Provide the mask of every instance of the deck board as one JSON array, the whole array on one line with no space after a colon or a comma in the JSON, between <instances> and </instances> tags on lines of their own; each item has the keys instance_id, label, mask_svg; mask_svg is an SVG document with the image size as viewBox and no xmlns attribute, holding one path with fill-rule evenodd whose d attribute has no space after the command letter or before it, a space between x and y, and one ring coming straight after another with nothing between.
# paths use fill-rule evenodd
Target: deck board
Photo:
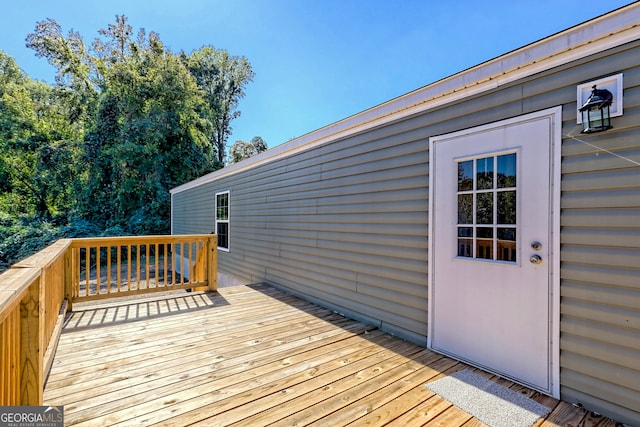
<instances>
[{"instance_id":1,"label":"deck board","mask_svg":"<svg viewBox=\"0 0 640 427\"><path fill-rule=\"evenodd\" d=\"M425 388L426 383L470 367L438 354L264 285L223 288L214 293L174 293L78 305L66 320L57 353L45 388L44 399L46 405L64 405L66 425L120 425L124 426L173 425L227 426L294 425L338 426L343 425L409 425L484 426L481 422ZM607 420L588 414L583 410L479 370L478 373L526 395L553 409L547 420L539 419L537 426L574 425L609 425Z\"/></svg>"}]
</instances>

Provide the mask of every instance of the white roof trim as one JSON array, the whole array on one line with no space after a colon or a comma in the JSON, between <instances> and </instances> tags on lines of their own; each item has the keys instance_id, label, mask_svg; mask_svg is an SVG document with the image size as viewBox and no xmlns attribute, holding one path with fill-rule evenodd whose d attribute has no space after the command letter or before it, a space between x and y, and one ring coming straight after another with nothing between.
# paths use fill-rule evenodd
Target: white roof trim
<instances>
[{"instance_id":1,"label":"white roof trim","mask_svg":"<svg viewBox=\"0 0 640 427\"><path fill-rule=\"evenodd\" d=\"M626 43L640 39L640 3L634 3L486 62L334 123L289 141L251 158L216 171L172 189L171 194L178 193L227 176L271 162L337 139L378 126L496 88L508 83Z\"/></svg>"}]
</instances>

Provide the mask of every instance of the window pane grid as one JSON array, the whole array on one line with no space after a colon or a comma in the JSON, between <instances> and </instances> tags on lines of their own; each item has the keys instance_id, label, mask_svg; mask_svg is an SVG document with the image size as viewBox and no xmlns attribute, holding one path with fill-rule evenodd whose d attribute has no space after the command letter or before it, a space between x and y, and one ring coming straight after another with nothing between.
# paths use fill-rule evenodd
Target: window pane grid
<instances>
[{"instance_id":1,"label":"window pane grid","mask_svg":"<svg viewBox=\"0 0 640 427\"><path fill-rule=\"evenodd\" d=\"M498 261L516 262L516 236L517 232L516 215L517 189L516 152L502 155L487 156L457 163L458 174L457 201L458 230L457 235L457 256L478 259Z\"/></svg>"}]
</instances>

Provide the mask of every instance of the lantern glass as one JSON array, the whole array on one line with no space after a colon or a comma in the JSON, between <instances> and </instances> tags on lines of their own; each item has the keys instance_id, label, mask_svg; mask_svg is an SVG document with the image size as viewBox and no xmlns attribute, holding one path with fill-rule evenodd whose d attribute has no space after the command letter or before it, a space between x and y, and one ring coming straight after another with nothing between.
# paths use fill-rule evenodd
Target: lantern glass
<instances>
[{"instance_id":1,"label":"lantern glass","mask_svg":"<svg viewBox=\"0 0 640 427\"><path fill-rule=\"evenodd\" d=\"M602 128L605 129L609 129L611 128L610 119L610 105L604 105L601 110L602 114Z\"/></svg>"},{"instance_id":2,"label":"lantern glass","mask_svg":"<svg viewBox=\"0 0 640 427\"><path fill-rule=\"evenodd\" d=\"M591 110L589 109L585 109L581 111L582 115L582 122L583 128L582 132L586 134L589 130L590 126L590 114Z\"/></svg>"}]
</instances>

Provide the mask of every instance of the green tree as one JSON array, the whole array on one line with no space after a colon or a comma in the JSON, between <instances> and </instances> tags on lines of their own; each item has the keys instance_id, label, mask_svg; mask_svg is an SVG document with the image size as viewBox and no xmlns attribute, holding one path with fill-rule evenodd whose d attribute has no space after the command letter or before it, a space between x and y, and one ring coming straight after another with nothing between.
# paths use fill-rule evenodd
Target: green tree
<instances>
[{"instance_id":1,"label":"green tree","mask_svg":"<svg viewBox=\"0 0 640 427\"><path fill-rule=\"evenodd\" d=\"M80 152L77 139L81 133L71 121L70 100L65 92L41 82L32 81L20 70L14 60L4 53L0 52L0 174L3 182L0 188L0 198L3 202L1 208L8 213L34 215L44 218L49 218L73 208L74 173L78 163Z\"/></svg>"},{"instance_id":2,"label":"green tree","mask_svg":"<svg viewBox=\"0 0 640 427\"><path fill-rule=\"evenodd\" d=\"M101 71L101 83L104 88L100 95L96 124L87 137L87 156L89 171L84 203L86 215L96 219L106 228L115 227L137 234L164 233L169 232L170 206L169 189L220 167L215 159L214 152L207 138L212 126L205 116L207 106L193 77L179 58L164 47L157 34L140 30L136 41L131 38L132 33L124 17L119 17L116 24L100 32L105 38L92 44L99 53L94 61Z\"/></svg>"},{"instance_id":3,"label":"green tree","mask_svg":"<svg viewBox=\"0 0 640 427\"><path fill-rule=\"evenodd\" d=\"M231 163L236 163L254 156L269 149L268 148L266 143L260 136L256 136L252 138L250 142L247 142L239 140L232 145L229 150L231 158Z\"/></svg>"},{"instance_id":4,"label":"green tree","mask_svg":"<svg viewBox=\"0 0 640 427\"><path fill-rule=\"evenodd\" d=\"M27 78L12 58L0 50L0 183L0 191L2 195L2 208L15 213L26 204L21 200L24 196L24 188L30 186L29 177L24 174L23 148L29 140L35 126L35 116L32 108L30 96L26 86Z\"/></svg>"},{"instance_id":5,"label":"green tree","mask_svg":"<svg viewBox=\"0 0 640 427\"><path fill-rule=\"evenodd\" d=\"M199 88L204 92L204 96L209 108L207 116L213 125L209 140L215 148L219 164L225 164L226 146L228 138L231 132L231 121L241 115L238 109L238 102L245 96L244 87L253 80L254 73L250 64L246 58L241 56L232 56L225 50L220 50L208 45L194 51L189 55L182 55L183 59L191 73L195 78Z\"/></svg>"},{"instance_id":6,"label":"green tree","mask_svg":"<svg viewBox=\"0 0 640 427\"><path fill-rule=\"evenodd\" d=\"M46 58L56 71L56 84L52 86L29 81L18 69L9 67L6 75L27 79L17 83L0 121L0 131L12 134L0 142L4 155L0 165L0 177L11 177L0 184L0 190L12 197L30 198L34 211L49 217L67 207L102 228L137 234L169 232L169 189L223 166L231 121L239 115L238 102L244 95L244 88L254 75L247 60L207 46L191 53L176 55L164 46L158 34L140 29L136 35L123 14L105 28L99 30L99 37L88 45L76 31L64 32L55 20L47 19L37 23L34 31L26 37L27 46L33 49L38 57Z\"/></svg>"},{"instance_id":7,"label":"green tree","mask_svg":"<svg viewBox=\"0 0 640 427\"><path fill-rule=\"evenodd\" d=\"M47 19L37 23L35 31L26 36L26 46L34 50L37 57L44 57L56 70L56 82L58 87L66 90L71 102L70 118L72 122L84 121L94 113L97 100L98 91L95 83L98 78L95 73L96 65L93 57L89 53L83 40L78 32L70 31L66 37L62 33L61 27L54 19Z\"/></svg>"},{"instance_id":8,"label":"green tree","mask_svg":"<svg viewBox=\"0 0 640 427\"><path fill-rule=\"evenodd\" d=\"M207 46L189 55L176 55L164 46L158 34L140 29L136 35L122 14L99 33L99 37L88 45L76 31L64 32L54 19L40 21L26 38L26 44L56 69L55 85L34 81L22 71L11 57L0 51L0 270L60 237L120 233L169 233L170 198L169 189L223 166L231 121L240 114L236 108L253 73L247 60Z\"/></svg>"}]
</instances>

